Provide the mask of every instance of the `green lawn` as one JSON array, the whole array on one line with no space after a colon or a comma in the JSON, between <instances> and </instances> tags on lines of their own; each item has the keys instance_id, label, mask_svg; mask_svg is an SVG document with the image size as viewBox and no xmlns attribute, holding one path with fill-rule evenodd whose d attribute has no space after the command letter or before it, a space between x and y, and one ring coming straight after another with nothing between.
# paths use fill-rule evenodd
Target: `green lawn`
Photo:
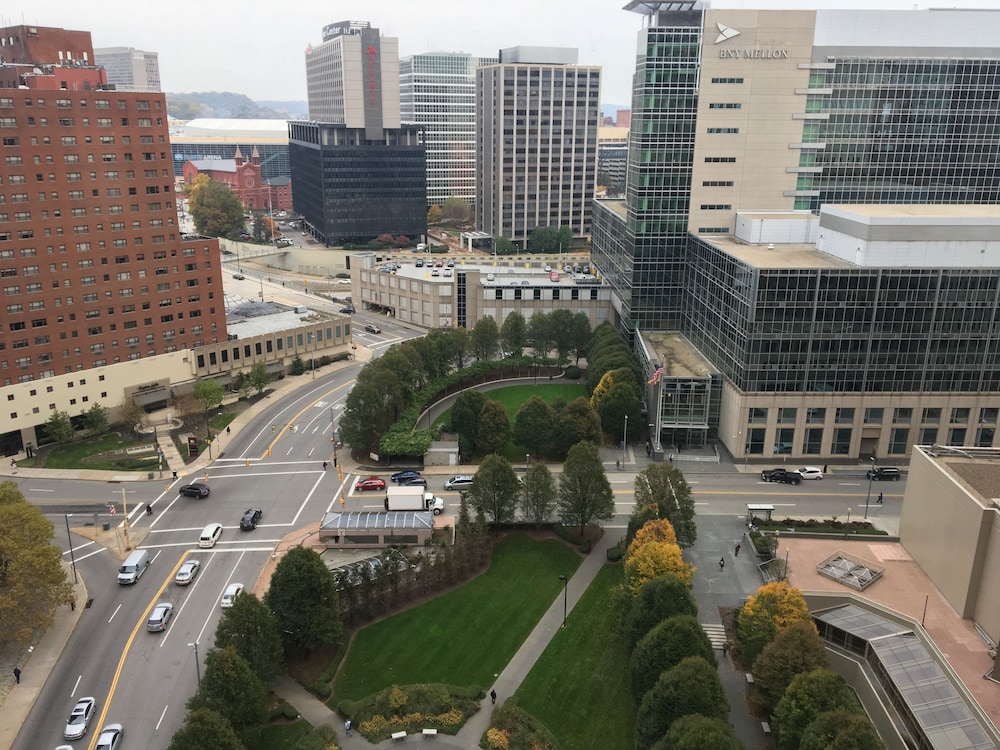
<instances>
[{"instance_id":1,"label":"green lawn","mask_svg":"<svg viewBox=\"0 0 1000 750\"><path fill-rule=\"evenodd\" d=\"M547 380L541 385L525 385L513 386L485 392L486 397L503 403L512 422L519 408L532 396L537 396L550 403L560 396L569 402L587 394L585 388L581 382L568 383L564 382L550 384ZM450 423L452 409L445 410L434 422L435 426L441 424L446 425Z\"/></svg>"},{"instance_id":2,"label":"green lawn","mask_svg":"<svg viewBox=\"0 0 1000 750\"><path fill-rule=\"evenodd\" d=\"M516 533L496 546L491 566L485 573L458 589L361 630L355 638L335 684L331 705L344 698L357 700L394 684L437 683L489 686L513 656L555 598L561 594L560 574L572 575L581 559L562 543L554 540L535 541Z\"/></svg>"},{"instance_id":3,"label":"green lawn","mask_svg":"<svg viewBox=\"0 0 1000 750\"><path fill-rule=\"evenodd\" d=\"M257 736L253 736L255 732L247 732L249 736L245 737L248 750L323 750L329 746L327 740L302 718L292 723L269 725L261 728Z\"/></svg>"},{"instance_id":4,"label":"green lawn","mask_svg":"<svg viewBox=\"0 0 1000 750\"><path fill-rule=\"evenodd\" d=\"M86 439L82 441L58 445L46 453L44 467L55 469L88 469L122 471L146 471L155 468L159 464L154 451L150 451L141 455L128 455L124 449L133 445L153 445L153 439L151 435L139 441L125 441L116 433L108 433L99 437ZM21 463L26 466L37 465L37 461ZM95 457L103 453L112 453L100 458ZM121 451L116 455L112 451Z\"/></svg>"},{"instance_id":5,"label":"green lawn","mask_svg":"<svg viewBox=\"0 0 1000 750\"><path fill-rule=\"evenodd\" d=\"M628 688L628 658L619 628L617 615L612 608L612 589L622 581L622 566L605 565L569 616L567 627L557 633L516 693L522 708L542 722L555 736L564 750L586 750L597 747L607 750L630 750L634 747L635 711Z\"/></svg>"}]
</instances>

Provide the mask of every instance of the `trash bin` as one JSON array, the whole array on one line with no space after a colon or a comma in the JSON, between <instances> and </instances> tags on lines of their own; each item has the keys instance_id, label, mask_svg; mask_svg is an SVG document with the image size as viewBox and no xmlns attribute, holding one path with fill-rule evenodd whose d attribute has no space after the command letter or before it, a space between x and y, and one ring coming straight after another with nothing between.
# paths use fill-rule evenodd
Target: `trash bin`
<instances>
[{"instance_id":1,"label":"trash bin","mask_svg":"<svg viewBox=\"0 0 1000 750\"><path fill-rule=\"evenodd\" d=\"M149 473L148 471L147 477L149 480L153 480L155 477L154 472L150 471Z\"/></svg>"},{"instance_id":2,"label":"trash bin","mask_svg":"<svg viewBox=\"0 0 1000 750\"><path fill-rule=\"evenodd\" d=\"M104 522L102 526L104 531L109 531L110 529L110 523L108 522Z\"/></svg>"}]
</instances>

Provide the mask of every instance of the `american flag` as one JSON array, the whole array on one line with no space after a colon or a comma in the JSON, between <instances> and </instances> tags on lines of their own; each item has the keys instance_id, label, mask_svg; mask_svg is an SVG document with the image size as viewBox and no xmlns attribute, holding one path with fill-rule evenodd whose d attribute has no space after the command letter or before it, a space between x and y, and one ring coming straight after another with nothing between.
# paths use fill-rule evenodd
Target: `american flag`
<instances>
[{"instance_id":1,"label":"american flag","mask_svg":"<svg viewBox=\"0 0 1000 750\"><path fill-rule=\"evenodd\" d=\"M658 384L665 370L664 366L661 365L654 373L651 380L648 381L649 384Z\"/></svg>"}]
</instances>

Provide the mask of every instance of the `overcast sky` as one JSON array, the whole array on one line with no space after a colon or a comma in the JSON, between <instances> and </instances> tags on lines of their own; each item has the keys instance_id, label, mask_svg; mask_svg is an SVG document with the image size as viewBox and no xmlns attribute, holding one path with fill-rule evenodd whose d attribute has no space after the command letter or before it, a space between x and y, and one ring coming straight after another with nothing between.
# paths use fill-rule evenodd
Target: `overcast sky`
<instances>
[{"instance_id":1,"label":"overcast sky","mask_svg":"<svg viewBox=\"0 0 1000 750\"><path fill-rule=\"evenodd\" d=\"M626 0L370 0L366 2L344 3L315 0L172 0L34 0L29 4L14 0L0 10L1 25L29 24L91 31L95 47L125 46L158 52L164 92L229 91L245 94L256 100L306 100L304 53L306 46L320 44L323 25L344 20L368 21L384 35L398 37L401 56L435 51L464 52L481 56L496 55L500 48L526 45L577 47L580 63L603 66L601 103L629 106L637 34L644 16L623 10ZM712 3L712 7L847 7L914 8L912 0L833 0L816 5L798 0L727 0ZM963 0L961 7L998 7L998 0ZM934 6L954 5L937 0Z\"/></svg>"}]
</instances>

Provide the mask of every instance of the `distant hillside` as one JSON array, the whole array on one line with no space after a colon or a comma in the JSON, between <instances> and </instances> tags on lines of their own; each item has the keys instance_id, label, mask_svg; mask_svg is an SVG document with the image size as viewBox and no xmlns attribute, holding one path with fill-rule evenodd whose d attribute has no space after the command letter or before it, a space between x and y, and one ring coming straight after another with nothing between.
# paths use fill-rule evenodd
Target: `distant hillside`
<instances>
[{"instance_id":1,"label":"distant hillside","mask_svg":"<svg viewBox=\"0 0 1000 750\"><path fill-rule=\"evenodd\" d=\"M308 103L305 101L296 101L258 100L257 104L262 107L266 107L279 112L285 112L294 119L306 119L308 116Z\"/></svg>"},{"instance_id":2,"label":"distant hillside","mask_svg":"<svg viewBox=\"0 0 1000 750\"><path fill-rule=\"evenodd\" d=\"M247 119L294 119L300 116L287 105L300 105L304 111L305 102L255 102L245 95L231 92L192 92L190 93L167 93L168 115L176 119L187 120L199 117Z\"/></svg>"}]
</instances>

